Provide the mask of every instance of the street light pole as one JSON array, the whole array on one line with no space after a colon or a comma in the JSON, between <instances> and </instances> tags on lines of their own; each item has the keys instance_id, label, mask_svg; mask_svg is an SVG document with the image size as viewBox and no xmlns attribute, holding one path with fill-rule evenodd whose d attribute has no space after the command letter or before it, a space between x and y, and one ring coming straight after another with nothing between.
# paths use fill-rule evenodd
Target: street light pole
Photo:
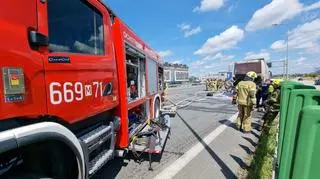
<instances>
[{"instance_id":1,"label":"street light pole","mask_svg":"<svg viewBox=\"0 0 320 179\"><path fill-rule=\"evenodd\" d=\"M287 42L286 47L286 56L284 62L284 69L285 75L284 73L284 78L288 80L289 78L289 64L288 60L289 56L289 30L287 30L286 38ZM273 24L271 25L276 26L282 25L284 24Z\"/></svg>"},{"instance_id":2,"label":"street light pole","mask_svg":"<svg viewBox=\"0 0 320 179\"><path fill-rule=\"evenodd\" d=\"M283 60L283 79L286 79L286 60L287 59Z\"/></svg>"},{"instance_id":3,"label":"street light pole","mask_svg":"<svg viewBox=\"0 0 320 179\"><path fill-rule=\"evenodd\" d=\"M289 61L288 60L289 56L288 58L289 48L289 31L287 31L287 39L286 54L286 59L285 63L286 73L286 78L288 81L289 77Z\"/></svg>"}]
</instances>

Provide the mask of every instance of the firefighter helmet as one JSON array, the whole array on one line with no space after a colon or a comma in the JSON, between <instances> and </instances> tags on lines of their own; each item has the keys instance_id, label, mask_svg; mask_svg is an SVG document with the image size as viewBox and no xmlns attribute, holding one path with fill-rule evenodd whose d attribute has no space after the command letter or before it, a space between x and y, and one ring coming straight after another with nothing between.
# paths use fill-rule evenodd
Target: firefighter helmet
<instances>
[{"instance_id":1,"label":"firefighter helmet","mask_svg":"<svg viewBox=\"0 0 320 179\"><path fill-rule=\"evenodd\" d=\"M281 80L279 79L276 79L272 80L273 85L278 86L280 86L281 82Z\"/></svg>"},{"instance_id":2,"label":"firefighter helmet","mask_svg":"<svg viewBox=\"0 0 320 179\"><path fill-rule=\"evenodd\" d=\"M252 79L253 79L257 78L257 74L255 72L251 71L247 72L246 76L247 76Z\"/></svg>"}]
</instances>

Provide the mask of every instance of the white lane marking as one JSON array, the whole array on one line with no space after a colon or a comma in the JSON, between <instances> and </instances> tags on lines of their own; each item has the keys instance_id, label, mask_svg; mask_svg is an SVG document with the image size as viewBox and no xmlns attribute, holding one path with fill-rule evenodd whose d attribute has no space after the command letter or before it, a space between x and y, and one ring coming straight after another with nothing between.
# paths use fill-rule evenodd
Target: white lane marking
<instances>
[{"instance_id":1,"label":"white lane marking","mask_svg":"<svg viewBox=\"0 0 320 179\"><path fill-rule=\"evenodd\" d=\"M179 108L183 108L190 105L190 104L194 102L198 102L208 99L224 99L228 100L231 98L227 96L226 96L221 93L217 93L210 97L206 96L208 97L202 98L197 98L198 94L204 93L208 93L205 91L199 91L201 92L196 92L194 96L190 97L187 98L176 103L174 102L170 99L167 100L173 104L168 106L169 107L173 107L175 106ZM180 104L186 101L188 101L188 100L190 101L185 104ZM193 100L190 100L191 99Z\"/></svg>"},{"instance_id":2,"label":"white lane marking","mask_svg":"<svg viewBox=\"0 0 320 179\"><path fill-rule=\"evenodd\" d=\"M202 93L207 93L204 91L197 91L199 92L195 92L195 94L193 96L189 97L186 98L176 103L177 102L172 101L172 99L168 98L169 101L176 106L179 105L179 104L184 102L185 101L189 100L193 98L194 98L198 97L196 96Z\"/></svg>"},{"instance_id":3,"label":"white lane marking","mask_svg":"<svg viewBox=\"0 0 320 179\"><path fill-rule=\"evenodd\" d=\"M154 178L157 179L167 179L172 178L180 171L190 162L204 149L204 147L202 143L199 142L195 145L173 163L161 172ZM231 122L234 122L238 114L239 113L237 113L227 120L229 121L223 124L222 124L203 139L203 142L208 145L226 129Z\"/></svg>"},{"instance_id":4,"label":"white lane marking","mask_svg":"<svg viewBox=\"0 0 320 179\"><path fill-rule=\"evenodd\" d=\"M195 99L191 101L188 102L188 103L181 105L178 106L178 108L185 108L185 107L190 105L190 104L194 102L198 102L206 100L206 98L202 98L198 99Z\"/></svg>"},{"instance_id":5,"label":"white lane marking","mask_svg":"<svg viewBox=\"0 0 320 179\"><path fill-rule=\"evenodd\" d=\"M196 96L190 96L192 97L185 98L185 99L180 101L174 104L177 105L178 105L184 102L185 101L189 100L195 97Z\"/></svg>"}]
</instances>

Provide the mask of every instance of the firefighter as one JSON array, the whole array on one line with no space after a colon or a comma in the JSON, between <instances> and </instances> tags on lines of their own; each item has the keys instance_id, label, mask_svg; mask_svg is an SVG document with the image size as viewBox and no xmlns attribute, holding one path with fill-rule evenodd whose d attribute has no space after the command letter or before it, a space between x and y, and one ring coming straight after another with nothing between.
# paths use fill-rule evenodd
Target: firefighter
<instances>
[{"instance_id":1,"label":"firefighter","mask_svg":"<svg viewBox=\"0 0 320 179\"><path fill-rule=\"evenodd\" d=\"M268 98L269 98L271 94L274 90L274 79L271 79L270 83L268 87L268 96L269 94Z\"/></svg>"},{"instance_id":2,"label":"firefighter","mask_svg":"<svg viewBox=\"0 0 320 179\"><path fill-rule=\"evenodd\" d=\"M216 92L218 91L218 80L216 79L215 78L212 82L213 91Z\"/></svg>"},{"instance_id":3,"label":"firefighter","mask_svg":"<svg viewBox=\"0 0 320 179\"><path fill-rule=\"evenodd\" d=\"M222 79L218 79L217 82L217 91L221 91L222 87L223 87L223 83Z\"/></svg>"},{"instance_id":4,"label":"firefighter","mask_svg":"<svg viewBox=\"0 0 320 179\"><path fill-rule=\"evenodd\" d=\"M214 91L215 87L214 84L215 86L214 79L210 79L208 86L209 86L209 90L210 92Z\"/></svg>"},{"instance_id":5,"label":"firefighter","mask_svg":"<svg viewBox=\"0 0 320 179\"><path fill-rule=\"evenodd\" d=\"M246 74L245 80L241 81L240 81L236 87L237 93L236 92L236 97L238 105L238 116L236 122L237 127L238 129L243 131L243 132L247 133L251 132L251 119L252 115L253 107L256 103L256 84L253 82L257 75L255 72L251 71Z\"/></svg>"},{"instance_id":6,"label":"firefighter","mask_svg":"<svg viewBox=\"0 0 320 179\"><path fill-rule=\"evenodd\" d=\"M280 107L280 94L281 84L281 80L277 79L273 80L270 86L272 86L273 87L269 88L273 90L268 92L272 93L270 94L268 99L265 101L264 105L266 109L266 112L262 118L262 122L261 120L262 125L260 125L260 130L264 127L267 122L268 126L278 114Z\"/></svg>"},{"instance_id":7,"label":"firefighter","mask_svg":"<svg viewBox=\"0 0 320 179\"><path fill-rule=\"evenodd\" d=\"M208 90L211 91L213 90L213 85L212 87L213 81L213 79L210 79L208 83L208 88L209 86Z\"/></svg>"},{"instance_id":8,"label":"firefighter","mask_svg":"<svg viewBox=\"0 0 320 179\"><path fill-rule=\"evenodd\" d=\"M256 97L256 107L259 112L259 110L260 106L261 108L260 102L262 98L262 77L260 75L255 79L254 83L255 82L257 88Z\"/></svg>"},{"instance_id":9,"label":"firefighter","mask_svg":"<svg viewBox=\"0 0 320 179\"><path fill-rule=\"evenodd\" d=\"M168 97L168 83L165 82L164 85L163 98L164 101L167 101Z\"/></svg>"},{"instance_id":10,"label":"firefighter","mask_svg":"<svg viewBox=\"0 0 320 179\"><path fill-rule=\"evenodd\" d=\"M206 91L209 91L209 86L210 80L208 79L207 78L205 84L206 82Z\"/></svg>"},{"instance_id":11,"label":"firefighter","mask_svg":"<svg viewBox=\"0 0 320 179\"><path fill-rule=\"evenodd\" d=\"M270 80L267 80L266 82L262 84L262 112L263 112L265 111L263 105L264 103L265 105L265 101L268 99L269 93L268 89L270 84Z\"/></svg>"}]
</instances>

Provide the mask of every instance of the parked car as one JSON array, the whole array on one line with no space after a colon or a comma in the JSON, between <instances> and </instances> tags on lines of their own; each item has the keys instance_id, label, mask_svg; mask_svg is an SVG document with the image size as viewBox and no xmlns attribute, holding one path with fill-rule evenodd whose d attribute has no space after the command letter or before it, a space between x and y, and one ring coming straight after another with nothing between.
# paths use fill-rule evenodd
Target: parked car
<instances>
[{"instance_id":1,"label":"parked car","mask_svg":"<svg viewBox=\"0 0 320 179\"><path fill-rule=\"evenodd\" d=\"M298 81L303 81L303 78L299 77L301 78L298 78Z\"/></svg>"},{"instance_id":2,"label":"parked car","mask_svg":"<svg viewBox=\"0 0 320 179\"><path fill-rule=\"evenodd\" d=\"M318 80L315 80L315 85L320 85L320 79L316 79Z\"/></svg>"}]
</instances>

